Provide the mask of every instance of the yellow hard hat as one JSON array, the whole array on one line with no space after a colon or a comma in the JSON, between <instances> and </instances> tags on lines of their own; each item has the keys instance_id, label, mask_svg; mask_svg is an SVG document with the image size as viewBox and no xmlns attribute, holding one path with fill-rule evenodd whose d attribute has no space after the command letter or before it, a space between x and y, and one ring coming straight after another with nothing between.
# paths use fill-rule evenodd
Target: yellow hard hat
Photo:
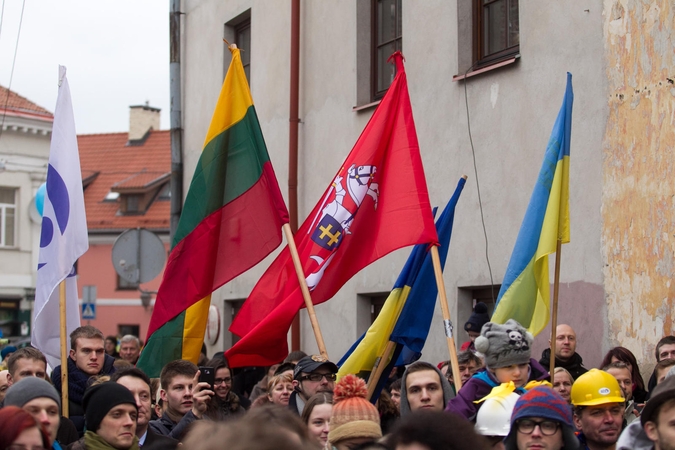
<instances>
[{"instance_id":1,"label":"yellow hard hat","mask_svg":"<svg viewBox=\"0 0 675 450\"><path fill-rule=\"evenodd\" d=\"M604 371L596 369L591 369L586 373L578 377L571 388L571 401L574 406L592 406L610 403L621 403L625 402L621 389L616 379L610 374Z\"/></svg>"}]
</instances>

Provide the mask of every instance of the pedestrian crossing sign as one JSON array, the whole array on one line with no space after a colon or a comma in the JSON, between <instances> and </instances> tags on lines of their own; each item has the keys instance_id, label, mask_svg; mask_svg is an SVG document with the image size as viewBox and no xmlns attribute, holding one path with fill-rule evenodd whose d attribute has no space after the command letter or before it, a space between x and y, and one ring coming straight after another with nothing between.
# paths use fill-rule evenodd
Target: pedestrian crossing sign
<instances>
[{"instance_id":1,"label":"pedestrian crossing sign","mask_svg":"<svg viewBox=\"0 0 675 450\"><path fill-rule=\"evenodd\" d=\"M95 319L96 317L96 305L93 303L83 303L82 306L82 319Z\"/></svg>"}]
</instances>

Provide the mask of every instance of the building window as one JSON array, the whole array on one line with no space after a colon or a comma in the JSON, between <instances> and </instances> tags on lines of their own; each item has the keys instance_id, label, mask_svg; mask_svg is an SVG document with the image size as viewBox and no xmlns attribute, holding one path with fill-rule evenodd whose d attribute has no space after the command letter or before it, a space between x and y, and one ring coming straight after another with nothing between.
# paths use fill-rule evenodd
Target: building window
<instances>
[{"instance_id":1,"label":"building window","mask_svg":"<svg viewBox=\"0 0 675 450\"><path fill-rule=\"evenodd\" d=\"M130 194L125 196L126 198L126 213L131 213L131 214L140 212L139 211L139 207L141 195Z\"/></svg>"},{"instance_id":2,"label":"building window","mask_svg":"<svg viewBox=\"0 0 675 450\"><path fill-rule=\"evenodd\" d=\"M235 44L241 50L240 54L245 73L248 81L250 85L251 46L251 10L249 9L224 24L224 39L231 44ZM231 54L225 43L224 52L223 77L225 76L230 65L231 59Z\"/></svg>"},{"instance_id":3,"label":"building window","mask_svg":"<svg viewBox=\"0 0 675 450\"><path fill-rule=\"evenodd\" d=\"M16 214L16 189L10 188L0 188L0 247L11 247L15 246Z\"/></svg>"},{"instance_id":4,"label":"building window","mask_svg":"<svg viewBox=\"0 0 675 450\"><path fill-rule=\"evenodd\" d=\"M225 300L224 305L225 316L224 318L226 323L224 324L226 328L229 328L245 301L245 299L240 299L238 300ZM240 337L233 333L229 333L229 340L230 338L229 347L227 342L224 343L226 349L229 348L235 344L240 340ZM227 338L225 335L224 337L226 340ZM229 323L226 322L229 320Z\"/></svg>"},{"instance_id":5,"label":"building window","mask_svg":"<svg viewBox=\"0 0 675 450\"><path fill-rule=\"evenodd\" d=\"M394 52L402 50L402 0L373 0L372 25L373 36L372 41L372 83L373 101L382 98L395 77L395 66L386 62Z\"/></svg>"},{"instance_id":6,"label":"building window","mask_svg":"<svg viewBox=\"0 0 675 450\"><path fill-rule=\"evenodd\" d=\"M476 58L479 66L496 62L519 53L519 0L475 0L475 11L476 25L475 30Z\"/></svg>"},{"instance_id":7,"label":"building window","mask_svg":"<svg viewBox=\"0 0 675 450\"><path fill-rule=\"evenodd\" d=\"M491 316L495 308L495 304L501 285L485 286L461 287L458 290L457 304L458 312L458 321L454 323L455 333L455 340L461 344L468 340L468 336L464 329L464 325L472 313L476 303L481 302L486 303L488 310L488 314Z\"/></svg>"},{"instance_id":8,"label":"building window","mask_svg":"<svg viewBox=\"0 0 675 450\"><path fill-rule=\"evenodd\" d=\"M247 79L250 85L250 68L251 54L250 50L251 46L251 23L249 18L236 27L236 38L235 42L240 50L241 59Z\"/></svg>"},{"instance_id":9,"label":"building window","mask_svg":"<svg viewBox=\"0 0 675 450\"><path fill-rule=\"evenodd\" d=\"M117 275L117 290L135 290L139 287L138 283L131 282Z\"/></svg>"}]
</instances>

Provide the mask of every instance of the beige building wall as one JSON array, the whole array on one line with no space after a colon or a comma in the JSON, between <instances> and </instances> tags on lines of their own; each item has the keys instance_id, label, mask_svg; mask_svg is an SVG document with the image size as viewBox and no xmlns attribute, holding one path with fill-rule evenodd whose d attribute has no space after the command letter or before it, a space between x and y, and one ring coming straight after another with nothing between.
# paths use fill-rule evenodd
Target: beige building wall
<instances>
[{"instance_id":1,"label":"beige building wall","mask_svg":"<svg viewBox=\"0 0 675 450\"><path fill-rule=\"evenodd\" d=\"M452 79L470 66L472 21L469 1L430 0L423 2L403 1L403 47L415 120L432 203L444 207L462 174L470 176L457 209L449 256L444 276L458 344L468 339L461 327L470 314L472 289L501 283L539 170L548 139L562 101L567 71L572 72L575 92L571 150L570 198L572 243L563 246L559 321L571 324L578 332L580 352L589 367L596 366L609 348L624 341L644 363L652 345L672 323L667 288L656 290L657 279L664 285L672 267L672 235L669 240L668 142L672 143L672 89L665 76L672 66L672 10L665 0L651 6L624 6L624 22L616 23L613 1L549 2L545 8L535 2L520 1L520 58L513 64L459 82ZM251 89L267 145L283 192L287 192L290 47L290 1L234 0L226 2L186 0L183 4L182 62L185 182L190 181L229 60L222 38L232 20L250 11L251 29ZM373 110L353 111L362 98L364 65L363 46L367 35L369 0L335 2L301 1L299 199L299 221L306 217L361 133ZM407 248L386 257L359 273L331 300L315 308L332 359L338 360L371 321L367 296L389 292L409 253ZM231 316L231 301L244 300L271 261L271 257L214 294L227 327ZM435 362L448 358L438 307L422 359ZM317 351L305 311L302 315L302 350ZM637 321L626 320L635 298L649 302ZM480 188L492 277L488 267L478 194ZM535 357L548 345L548 329L536 338ZM215 349L228 348L231 336L225 331ZM468 104L474 150L470 144L465 100ZM631 202L638 181L643 202ZM615 254L633 261L616 266ZM642 179L627 173L639 164ZM640 89L640 101L634 108L633 89ZM623 215L629 204L640 218ZM627 245L642 235L643 245ZM646 137L649 145L630 144ZM627 46L628 31L633 32L632 46ZM647 175L658 169L662 173L655 179ZM638 147L641 158L628 156ZM648 223L636 228L638 219Z\"/></svg>"},{"instance_id":2,"label":"beige building wall","mask_svg":"<svg viewBox=\"0 0 675 450\"><path fill-rule=\"evenodd\" d=\"M605 285L607 294L609 339L613 345L623 345L635 353L639 361L653 363L655 346L661 336L673 334L673 309L675 298L674 274L675 224L675 161L673 157L675 142L675 5L670 1L631 2L618 0L603 2L605 13L603 24L608 85L607 103L609 112L603 143L602 235Z\"/></svg>"}]
</instances>

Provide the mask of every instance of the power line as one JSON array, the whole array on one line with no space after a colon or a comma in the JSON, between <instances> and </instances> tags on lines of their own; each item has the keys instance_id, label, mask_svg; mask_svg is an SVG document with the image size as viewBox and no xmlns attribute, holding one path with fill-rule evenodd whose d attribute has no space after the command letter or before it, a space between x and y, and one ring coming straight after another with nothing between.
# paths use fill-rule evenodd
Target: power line
<instances>
[{"instance_id":1,"label":"power line","mask_svg":"<svg viewBox=\"0 0 675 450\"><path fill-rule=\"evenodd\" d=\"M13 77L14 70L16 62L16 59L20 37L25 4L25 0L23 0L18 31L17 36L13 59L10 75L9 85L7 89L7 95L3 111L2 117L2 121L0 125L0 139L3 132L6 115L7 110L10 96ZM3 1L3 17L4 15L4 0Z\"/></svg>"},{"instance_id":2,"label":"power line","mask_svg":"<svg viewBox=\"0 0 675 450\"><path fill-rule=\"evenodd\" d=\"M496 299L494 291L494 283L489 257L489 251L488 236L486 230L479 182L478 175L475 152L470 123L469 104L468 105L467 83L468 83L467 74L479 63L477 62L466 70L463 78L464 84L465 102L467 121L468 133L471 147L477 190L481 219L485 242L485 255L490 276L491 290L493 303L496 303Z\"/></svg>"}]
</instances>

